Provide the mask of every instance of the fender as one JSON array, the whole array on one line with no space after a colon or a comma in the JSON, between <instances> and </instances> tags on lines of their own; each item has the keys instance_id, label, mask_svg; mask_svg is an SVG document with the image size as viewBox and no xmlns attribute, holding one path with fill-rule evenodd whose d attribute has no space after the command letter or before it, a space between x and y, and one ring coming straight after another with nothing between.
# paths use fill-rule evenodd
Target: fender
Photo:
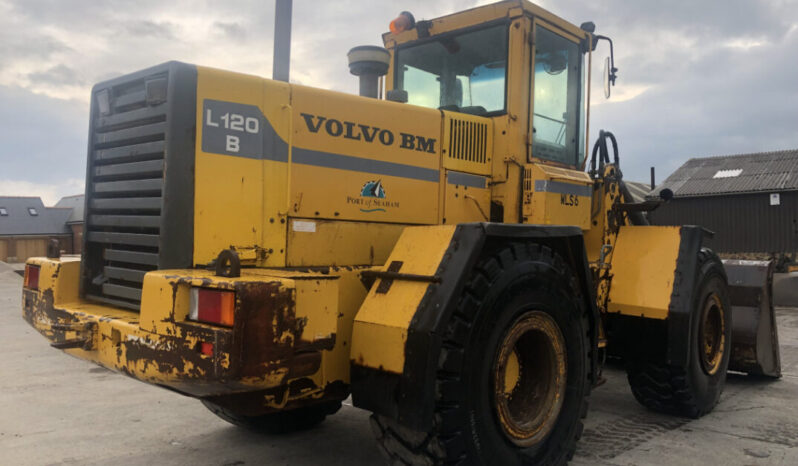
<instances>
[{"instance_id":1,"label":"fender","mask_svg":"<svg viewBox=\"0 0 798 466\"><path fill-rule=\"evenodd\" d=\"M613 285L610 291L606 324L610 343L610 352L625 357L634 357L675 365L685 365L690 357L692 320L697 317L691 314L697 268L698 256L705 233L700 226L623 226L620 230L612 256Z\"/></svg>"},{"instance_id":2,"label":"fender","mask_svg":"<svg viewBox=\"0 0 798 466\"><path fill-rule=\"evenodd\" d=\"M497 223L471 223L452 226L407 227L401 236L382 271L363 274L375 278L368 295L357 314L353 330L351 357L351 386L354 405L391 418L411 429L426 431L432 426L435 400L435 375L441 350L442 334L452 316L457 300L471 271L483 253L498 249L512 241L532 241L549 246L563 257L577 274L586 304L591 311L591 376L595 384L600 371L597 353L599 317L581 231L578 227L526 225L509 225Z\"/></svg>"}]
</instances>

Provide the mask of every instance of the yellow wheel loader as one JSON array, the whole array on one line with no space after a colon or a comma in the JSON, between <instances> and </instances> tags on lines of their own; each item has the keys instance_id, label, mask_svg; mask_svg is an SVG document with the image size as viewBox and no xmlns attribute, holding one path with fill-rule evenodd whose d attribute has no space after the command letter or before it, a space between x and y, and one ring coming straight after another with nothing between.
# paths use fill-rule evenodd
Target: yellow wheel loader
<instances>
[{"instance_id":1,"label":"yellow wheel loader","mask_svg":"<svg viewBox=\"0 0 798 466\"><path fill-rule=\"evenodd\" d=\"M717 404L729 368L778 377L779 369L767 267L737 264L732 288L721 260L701 244L708 232L697 226L647 226L644 213L668 199L668 193L635 203L624 185L614 136L603 132L591 152L587 142L592 54L601 40L592 23L576 26L526 1L506 1L420 22L406 11L393 21L381 47L356 47L349 52L350 71L360 77L360 97L287 83L288 70L279 69L282 81L172 62L96 84L92 91L87 170L84 247L80 260L59 257L57 249L27 262L22 302L24 318L58 349L141 380L196 398L225 421L258 431L283 432L311 427L335 412L350 394L354 406L374 412L371 426L390 461L401 464L561 464L570 459L583 429L591 389L600 384L602 364L607 355L623 358L634 397L649 408L682 416L701 417ZM614 83L617 70L613 58L607 62L605 92Z\"/></svg>"}]
</instances>

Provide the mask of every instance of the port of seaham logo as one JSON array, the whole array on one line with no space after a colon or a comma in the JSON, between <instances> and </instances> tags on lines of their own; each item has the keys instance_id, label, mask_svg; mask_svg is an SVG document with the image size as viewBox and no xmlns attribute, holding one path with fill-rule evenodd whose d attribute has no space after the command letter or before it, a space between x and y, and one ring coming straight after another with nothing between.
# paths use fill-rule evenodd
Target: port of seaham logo
<instances>
[{"instance_id":1,"label":"port of seaham logo","mask_svg":"<svg viewBox=\"0 0 798 466\"><path fill-rule=\"evenodd\" d=\"M399 201L390 201L386 199L386 193L381 180L370 180L365 183L360 190L359 197L347 196L347 204L352 204L360 207L360 211L366 213L381 212L385 212L390 208L399 208Z\"/></svg>"},{"instance_id":2,"label":"port of seaham logo","mask_svg":"<svg viewBox=\"0 0 798 466\"><path fill-rule=\"evenodd\" d=\"M365 183L361 190L361 196L366 197L385 198L386 196L385 191L380 180L375 181L369 181Z\"/></svg>"}]
</instances>

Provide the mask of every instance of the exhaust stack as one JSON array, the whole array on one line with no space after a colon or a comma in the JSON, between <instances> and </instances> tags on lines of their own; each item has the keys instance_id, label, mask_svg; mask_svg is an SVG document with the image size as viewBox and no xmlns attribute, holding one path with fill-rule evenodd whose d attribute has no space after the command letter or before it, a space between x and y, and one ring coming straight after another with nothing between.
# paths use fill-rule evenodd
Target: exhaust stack
<instances>
[{"instance_id":1,"label":"exhaust stack","mask_svg":"<svg viewBox=\"0 0 798 466\"><path fill-rule=\"evenodd\" d=\"M292 12L292 0L276 0L275 15L274 42L273 67L272 79L289 82L290 60L291 30Z\"/></svg>"},{"instance_id":2,"label":"exhaust stack","mask_svg":"<svg viewBox=\"0 0 798 466\"><path fill-rule=\"evenodd\" d=\"M385 48L377 46L359 46L351 49L347 55L349 63L350 72L354 75L359 77L359 95L366 97L379 98L379 79L386 74L389 68L390 58L390 54Z\"/></svg>"}]
</instances>

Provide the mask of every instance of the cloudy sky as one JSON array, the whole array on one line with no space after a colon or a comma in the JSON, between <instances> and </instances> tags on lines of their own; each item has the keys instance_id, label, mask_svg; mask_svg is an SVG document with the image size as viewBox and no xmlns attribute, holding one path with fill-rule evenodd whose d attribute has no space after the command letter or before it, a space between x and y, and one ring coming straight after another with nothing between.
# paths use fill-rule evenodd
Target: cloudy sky
<instances>
[{"instance_id":1,"label":"cloudy sky","mask_svg":"<svg viewBox=\"0 0 798 466\"><path fill-rule=\"evenodd\" d=\"M598 32L614 38L619 78L611 100L593 99L591 141L600 127L614 132L619 141L625 178L648 182L648 167L655 166L660 181L690 157L798 148L798 0L604 0L593 3L575 0L543 0L537 3L575 24L592 19ZM61 196L83 192L85 167L89 93L92 83L172 59L269 77L271 72L274 1L265 0L192 1L186 0L0 0L0 195L37 195L51 205ZM487 1L295 0L291 76L292 82L355 93L358 83L347 71L345 54L353 45L380 44L380 35L400 10L411 10L418 19L435 17Z\"/></svg>"}]
</instances>

